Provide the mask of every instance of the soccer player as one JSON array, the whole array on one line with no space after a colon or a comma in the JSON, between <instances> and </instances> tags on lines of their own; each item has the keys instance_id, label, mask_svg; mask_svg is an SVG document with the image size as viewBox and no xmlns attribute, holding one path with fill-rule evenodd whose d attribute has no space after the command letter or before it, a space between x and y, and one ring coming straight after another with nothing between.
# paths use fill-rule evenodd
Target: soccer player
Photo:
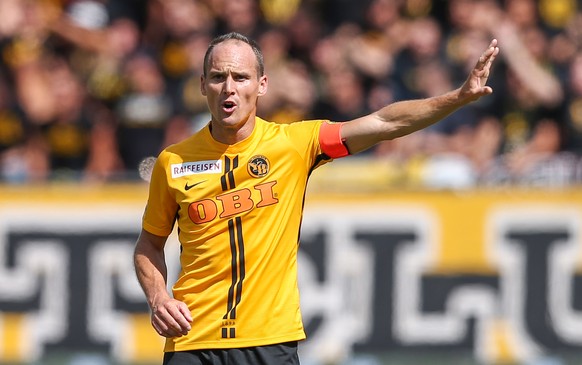
<instances>
[{"instance_id":1,"label":"soccer player","mask_svg":"<svg viewBox=\"0 0 582 365\"><path fill-rule=\"evenodd\" d=\"M301 315L297 278L297 254L305 191L310 174L319 166L334 159L360 152L381 141L400 137L431 125L464 105L493 92L486 84L491 65L499 52L496 39L491 42L462 86L443 95L426 99L397 102L358 119L336 123L324 120L314 120L285 124L267 122L256 115L258 98L267 92L268 79L264 72L263 55L255 42L238 33L230 33L213 39L205 55L201 91L207 100L212 119L205 128L181 142L166 148L158 157L152 171L149 196L143 217L143 227L136 244L134 257L137 275L151 309L151 322L156 331L166 338L164 365L209 364L277 365L298 364L297 342L305 338ZM167 290L167 274L164 253L165 242L176 222L181 246L181 271L170 296Z\"/></svg>"}]
</instances>

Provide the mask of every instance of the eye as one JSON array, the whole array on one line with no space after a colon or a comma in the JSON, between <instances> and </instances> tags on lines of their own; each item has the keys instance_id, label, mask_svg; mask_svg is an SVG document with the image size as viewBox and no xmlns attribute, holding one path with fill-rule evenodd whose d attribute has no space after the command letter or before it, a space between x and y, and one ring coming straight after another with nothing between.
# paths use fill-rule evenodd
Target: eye
<instances>
[{"instance_id":1,"label":"eye","mask_svg":"<svg viewBox=\"0 0 582 365\"><path fill-rule=\"evenodd\" d=\"M244 81L249 79L250 78L246 75L242 75L242 74L240 75L234 75L233 79L236 81Z\"/></svg>"}]
</instances>

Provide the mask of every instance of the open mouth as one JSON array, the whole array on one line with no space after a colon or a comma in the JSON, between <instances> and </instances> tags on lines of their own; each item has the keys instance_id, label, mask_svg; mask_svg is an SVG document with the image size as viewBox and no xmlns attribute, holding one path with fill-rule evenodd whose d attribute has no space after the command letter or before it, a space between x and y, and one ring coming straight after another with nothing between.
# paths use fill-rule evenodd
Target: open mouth
<instances>
[{"instance_id":1,"label":"open mouth","mask_svg":"<svg viewBox=\"0 0 582 365\"><path fill-rule=\"evenodd\" d=\"M228 113L233 112L237 104L231 101L224 101L222 105L223 110Z\"/></svg>"}]
</instances>

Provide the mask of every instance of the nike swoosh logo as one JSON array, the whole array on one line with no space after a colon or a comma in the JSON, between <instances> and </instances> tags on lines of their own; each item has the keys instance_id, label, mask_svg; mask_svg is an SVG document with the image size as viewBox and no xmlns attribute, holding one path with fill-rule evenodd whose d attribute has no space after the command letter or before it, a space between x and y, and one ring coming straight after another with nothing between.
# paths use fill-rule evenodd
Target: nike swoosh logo
<instances>
[{"instance_id":1,"label":"nike swoosh logo","mask_svg":"<svg viewBox=\"0 0 582 365\"><path fill-rule=\"evenodd\" d=\"M191 185L188 185L188 182L186 182L184 189L187 191L198 185L207 181L208 180L202 180L204 181L200 181Z\"/></svg>"}]
</instances>

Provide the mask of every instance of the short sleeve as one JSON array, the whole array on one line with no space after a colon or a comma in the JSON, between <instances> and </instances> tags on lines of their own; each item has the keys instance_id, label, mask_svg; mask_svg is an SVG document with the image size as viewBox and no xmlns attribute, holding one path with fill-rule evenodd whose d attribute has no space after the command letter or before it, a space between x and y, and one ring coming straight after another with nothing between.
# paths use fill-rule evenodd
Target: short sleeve
<instances>
[{"instance_id":1,"label":"short sleeve","mask_svg":"<svg viewBox=\"0 0 582 365\"><path fill-rule=\"evenodd\" d=\"M169 164L169 153L164 151L158 156L152 172L149 188L149 194L147 203L142 220L143 229L153 234L160 236L168 236L172 231L179 206L169 186L167 173Z\"/></svg>"}]
</instances>

